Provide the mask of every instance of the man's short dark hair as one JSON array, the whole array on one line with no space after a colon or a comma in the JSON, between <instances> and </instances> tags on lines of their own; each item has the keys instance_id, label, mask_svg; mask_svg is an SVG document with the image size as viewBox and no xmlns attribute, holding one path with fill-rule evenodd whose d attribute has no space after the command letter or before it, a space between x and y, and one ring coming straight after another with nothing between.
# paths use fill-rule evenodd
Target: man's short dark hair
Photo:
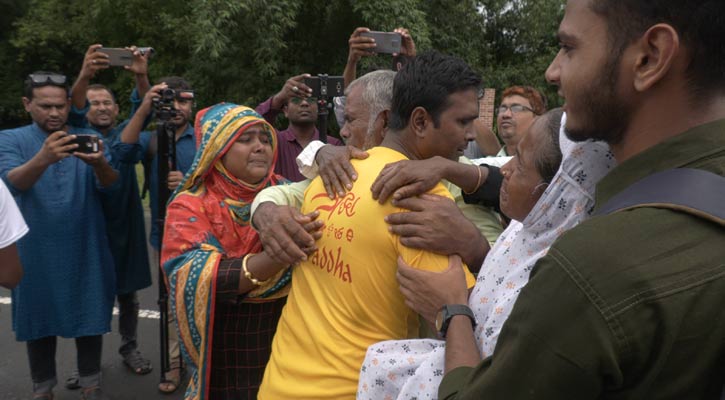
<instances>
[{"instance_id":1,"label":"man's short dark hair","mask_svg":"<svg viewBox=\"0 0 725 400\"><path fill-rule=\"evenodd\" d=\"M438 127L441 113L449 106L448 99L451 94L469 89L480 90L481 78L460 58L431 51L417 56L408 63L397 73L394 81L391 114L389 125L392 130L399 130L407 126L413 110L417 107L424 107L433 118L434 126Z\"/></svg>"},{"instance_id":2,"label":"man's short dark hair","mask_svg":"<svg viewBox=\"0 0 725 400\"><path fill-rule=\"evenodd\" d=\"M113 102L117 104L117 100L115 94L111 89L104 85L100 84L92 84L87 87L86 93L87 92L91 90L104 90L108 92L111 96L113 100Z\"/></svg>"},{"instance_id":3,"label":"man's short dark hair","mask_svg":"<svg viewBox=\"0 0 725 400\"><path fill-rule=\"evenodd\" d=\"M721 0L591 0L591 9L607 21L610 46L616 58L620 56L626 47L652 26L658 23L665 23L670 25L678 32L681 42L687 49L691 57L687 72L691 87L693 100L706 101L708 95L725 92L725 47L722 42L725 37L725 25L722 20L725 13L725 1Z\"/></svg>"},{"instance_id":4,"label":"man's short dark hair","mask_svg":"<svg viewBox=\"0 0 725 400\"><path fill-rule=\"evenodd\" d=\"M157 84L158 84L163 82L167 84L168 88L175 90L193 90L189 82L184 79L184 78L176 76L169 76L158 79Z\"/></svg>"},{"instance_id":5,"label":"man's short dark hair","mask_svg":"<svg viewBox=\"0 0 725 400\"><path fill-rule=\"evenodd\" d=\"M56 83L51 80L47 80L43 83L34 83L31 78L30 75L51 75L64 76L64 75L56 72L40 71L35 71L26 78L24 82L24 96L29 100L33 100L33 89L48 86L53 86L61 88L65 90L67 95L70 96L70 88L67 77L65 83L61 84Z\"/></svg>"}]
</instances>

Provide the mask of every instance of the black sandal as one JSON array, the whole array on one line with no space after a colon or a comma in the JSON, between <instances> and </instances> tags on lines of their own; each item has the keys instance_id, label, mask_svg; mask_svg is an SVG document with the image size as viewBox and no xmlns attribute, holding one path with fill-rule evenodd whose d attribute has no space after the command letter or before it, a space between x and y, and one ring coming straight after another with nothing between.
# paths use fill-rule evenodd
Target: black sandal
<instances>
[{"instance_id":1,"label":"black sandal","mask_svg":"<svg viewBox=\"0 0 725 400\"><path fill-rule=\"evenodd\" d=\"M152 370L151 362L148 360L142 357L141 353L135 349L122 356L125 365L136 374L142 375L150 373Z\"/></svg>"}]
</instances>

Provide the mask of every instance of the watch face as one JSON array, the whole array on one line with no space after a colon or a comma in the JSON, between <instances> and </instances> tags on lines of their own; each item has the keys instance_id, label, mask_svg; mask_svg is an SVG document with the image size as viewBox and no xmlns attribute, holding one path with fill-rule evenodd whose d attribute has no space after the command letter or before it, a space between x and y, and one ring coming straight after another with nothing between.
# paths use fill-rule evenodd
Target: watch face
<instances>
[{"instance_id":1,"label":"watch face","mask_svg":"<svg viewBox=\"0 0 725 400\"><path fill-rule=\"evenodd\" d=\"M442 328L444 320L444 313L442 308L441 310L439 310L436 316L435 323L435 327L438 332L440 332Z\"/></svg>"}]
</instances>

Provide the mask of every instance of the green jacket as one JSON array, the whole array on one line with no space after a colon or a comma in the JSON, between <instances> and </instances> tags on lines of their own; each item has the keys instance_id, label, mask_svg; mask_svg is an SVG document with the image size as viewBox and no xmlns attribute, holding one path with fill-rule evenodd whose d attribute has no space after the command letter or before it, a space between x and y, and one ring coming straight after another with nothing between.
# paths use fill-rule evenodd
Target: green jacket
<instances>
[{"instance_id":1,"label":"green jacket","mask_svg":"<svg viewBox=\"0 0 725 400\"><path fill-rule=\"evenodd\" d=\"M695 216L667 209L637 208L590 219L561 236L535 267L502 331L493 355L474 368L457 368L446 375L439 389L441 399L720 399L725 378L725 228ZM653 173L676 167L698 168L725 176L725 119L693 129L659 144L626 161L612 171L597 185L597 204L602 204L633 183Z\"/></svg>"}]
</instances>

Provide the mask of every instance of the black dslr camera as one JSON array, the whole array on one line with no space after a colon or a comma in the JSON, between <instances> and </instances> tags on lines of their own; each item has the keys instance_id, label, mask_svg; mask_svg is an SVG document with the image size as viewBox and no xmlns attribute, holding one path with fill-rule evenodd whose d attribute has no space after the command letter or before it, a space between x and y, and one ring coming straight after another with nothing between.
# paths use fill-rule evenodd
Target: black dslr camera
<instances>
[{"instance_id":1,"label":"black dslr camera","mask_svg":"<svg viewBox=\"0 0 725 400\"><path fill-rule=\"evenodd\" d=\"M175 100L188 101L194 101L194 92L191 90L182 90L176 91L170 88L161 90L159 97L153 99L154 113L155 111L156 118L162 121L168 121L181 114L181 111L175 108L174 103Z\"/></svg>"}]
</instances>

